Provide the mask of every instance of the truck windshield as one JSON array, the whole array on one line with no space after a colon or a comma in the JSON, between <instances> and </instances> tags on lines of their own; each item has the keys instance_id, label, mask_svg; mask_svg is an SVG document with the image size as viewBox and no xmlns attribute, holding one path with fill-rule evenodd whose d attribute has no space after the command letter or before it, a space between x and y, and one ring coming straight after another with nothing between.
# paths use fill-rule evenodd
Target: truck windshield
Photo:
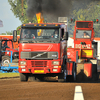
<instances>
[{"instance_id":1,"label":"truck windshield","mask_svg":"<svg viewBox=\"0 0 100 100\"><path fill-rule=\"evenodd\" d=\"M92 31L90 30L76 30L76 38L91 38L91 35Z\"/></svg>"},{"instance_id":2,"label":"truck windshield","mask_svg":"<svg viewBox=\"0 0 100 100\"><path fill-rule=\"evenodd\" d=\"M12 50L12 41L3 40L2 43L2 49L5 48L11 48Z\"/></svg>"},{"instance_id":3,"label":"truck windshield","mask_svg":"<svg viewBox=\"0 0 100 100\"><path fill-rule=\"evenodd\" d=\"M52 40L50 41L59 40L59 29L32 29L26 28L28 29L23 29L21 30L21 34L20 39L23 40L33 40L37 41L41 40L45 41Z\"/></svg>"}]
</instances>

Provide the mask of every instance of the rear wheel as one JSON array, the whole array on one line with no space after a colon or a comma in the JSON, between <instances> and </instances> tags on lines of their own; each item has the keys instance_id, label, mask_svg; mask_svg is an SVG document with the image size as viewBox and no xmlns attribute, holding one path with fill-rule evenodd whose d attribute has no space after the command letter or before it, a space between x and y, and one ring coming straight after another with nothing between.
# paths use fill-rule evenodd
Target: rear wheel
<instances>
[{"instance_id":1,"label":"rear wheel","mask_svg":"<svg viewBox=\"0 0 100 100\"><path fill-rule=\"evenodd\" d=\"M74 70L72 77L74 82L76 81L76 71Z\"/></svg>"},{"instance_id":2,"label":"rear wheel","mask_svg":"<svg viewBox=\"0 0 100 100\"><path fill-rule=\"evenodd\" d=\"M64 71L64 72L59 74L58 77L58 82L66 82L66 71Z\"/></svg>"},{"instance_id":3,"label":"rear wheel","mask_svg":"<svg viewBox=\"0 0 100 100\"><path fill-rule=\"evenodd\" d=\"M28 81L28 75L25 73L20 73L20 80L23 81Z\"/></svg>"},{"instance_id":4,"label":"rear wheel","mask_svg":"<svg viewBox=\"0 0 100 100\"><path fill-rule=\"evenodd\" d=\"M100 81L100 72L97 73L98 81Z\"/></svg>"},{"instance_id":5,"label":"rear wheel","mask_svg":"<svg viewBox=\"0 0 100 100\"><path fill-rule=\"evenodd\" d=\"M73 61L73 65L72 76L72 81L74 81L75 83L76 79L76 65Z\"/></svg>"},{"instance_id":6,"label":"rear wheel","mask_svg":"<svg viewBox=\"0 0 100 100\"><path fill-rule=\"evenodd\" d=\"M97 64L92 64L92 79L93 81L97 81L99 78L99 76L97 70Z\"/></svg>"},{"instance_id":7,"label":"rear wheel","mask_svg":"<svg viewBox=\"0 0 100 100\"><path fill-rule=\"evenodd\" d=\"M75 82L76 80L76 65L73 61L73 64L72 75L68 75L67 77L67 81L70 82Z\"/></svg>"}]
</instances>

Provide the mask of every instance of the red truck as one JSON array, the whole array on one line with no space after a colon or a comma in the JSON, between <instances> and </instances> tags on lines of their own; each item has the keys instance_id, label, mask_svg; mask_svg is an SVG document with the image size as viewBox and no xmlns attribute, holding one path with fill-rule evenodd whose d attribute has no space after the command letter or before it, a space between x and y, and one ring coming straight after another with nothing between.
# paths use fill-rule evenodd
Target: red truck
<instances>
[{"instance_id":1,"label":"red truck","mask_svg":"<svg viewBox=\"0 0 100 100\"><path fill-rule=\"evenodd\" d=\"M11 57L11 50L12 52L12 59L18 59L19 54L18 50L14 49L13 46L13 39L9 38L2 38L0 39L1 43L2 57L2 65L4 65L10 63Z\"/></svg>"},{"instance_id":2,"label":"red truck","mask_svg":"<svg viewBox=\"0 0 100 100\"><path fill-rule=\"evenodd\" d=\"M74 62L68 62L67 59L67 41L68 37L67 26L63 23L31 23L27 24L23 24L21 27L20 39L19 46L19 66L20 80L23 81L27 81L29 76L30 77L31 77L30 79L35 81L39 80L43 80L45 78L43 77L51 76L53 77L58 76L58 82L63 82L67 80L67 75L71 75L74 80L76 79L75 74L76 76L76 66ZM16 37L17 31L15 30L13 34L14 39L16 42ZM31 32L31 36L27 36L29 31L29 33L30 34ZM67 69L68 67L68 71ZM57 33L59 34L56 34Z\"/></svg>"},{"instance_id":3,"label":"red truck","mask_svg":"<svg viewBox=\"0 0 100 100\"><path fill-rule=\"evenodd\" d=\"M71 47L67 49L68 60L71 61L73 61L77 63L77 80L92 79L98 79L98 73L100 70L100 68L97 63L97 55L96 50L97 52L96 42L92 41L94 40L94 34L95 36L93 25L93 21L77 21L76 20L73 34L74 44L74 48Z\"/></svg>"}]
</instances>

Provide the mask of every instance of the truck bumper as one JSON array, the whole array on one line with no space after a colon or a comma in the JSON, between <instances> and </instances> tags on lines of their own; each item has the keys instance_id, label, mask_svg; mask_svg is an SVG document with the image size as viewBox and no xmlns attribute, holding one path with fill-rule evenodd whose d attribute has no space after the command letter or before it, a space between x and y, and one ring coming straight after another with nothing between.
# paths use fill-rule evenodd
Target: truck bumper
<instances>
[{"instance_id":1,"label":"truck bumper","mask_svg":"<svg viewBox=\"0 0 100 100\"><path fill-rule=\"evenodd\" d=\"M27 73L40 74L54 73L61 73L62 69L61 67L61 63L60 59L54 60L25 60L19 59L19 73ZM23 61L27 63L23 66L24 65L20 65L20 62ZM55 64L53 62L59 62Z\"/></svg>"},{"instance_id":2,"label":"truck bumper","mask_svg":"<svg viewBox=\"0 0 100 100\"><path fill-rule=\"evenodd\" d=\"M41 74L54 73L61 73L61 68L42 68L38 67L40 68L20 68L18 69L19 73L28 73L37 74Z\"/></svg>"}]
</instances>

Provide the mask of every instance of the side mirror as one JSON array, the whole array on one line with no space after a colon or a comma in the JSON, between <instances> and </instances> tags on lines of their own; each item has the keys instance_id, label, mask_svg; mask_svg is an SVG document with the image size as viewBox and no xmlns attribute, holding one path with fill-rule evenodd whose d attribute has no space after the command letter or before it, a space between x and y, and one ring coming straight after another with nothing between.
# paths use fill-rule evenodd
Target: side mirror
<instances>
[{"instance_id":1,"label":"side mirror","mask_svg":"<svg viewBox=\"0 0 100 100\"><path fill-rule=\"evenodd\" d=\"M67 31L64 35L64 40L68 40L68 33Z\"/></svg>"},{"instance_id":2,"label":"side mirror","mask_svg":"<svg viewBox=\"0 0 100 100\"><path fill-rule=\"evenodd\" d=\"M15 29L13 32L13 41L16 42L17 40L17 31Z\"/></svg>"}]
</instances>

